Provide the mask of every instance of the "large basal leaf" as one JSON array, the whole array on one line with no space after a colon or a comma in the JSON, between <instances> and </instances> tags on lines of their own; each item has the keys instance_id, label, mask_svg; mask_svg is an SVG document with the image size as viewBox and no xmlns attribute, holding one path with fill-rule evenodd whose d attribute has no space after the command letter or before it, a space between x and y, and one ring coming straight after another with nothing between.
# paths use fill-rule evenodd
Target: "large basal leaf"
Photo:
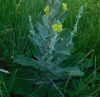
<instances>
[{"instance_id":1,"label":"large basal leaf","mask_svg":"<svg viewBox=\"0 0 100 97\"><path fill-rule=\"evenodd\" d=\"M21 55L17 56L15 59L14 57L14 62L15 62L22 65L23 66L31 66L36 68L41 69L42 66L41 63L40 63L34 59L26 57L22 56L24 55Z\"/></svg>"},{"instance_id":2,"label":"large basal leaf","mask_svg":"<svg viewBox=\"0 0 100 97\"><path fill-rule=\"evenodd\" d=\"M66 76L66 77L70 75L73 76L84 76L84 73L77 67L71 67L63 68L57 67L52 70L51 71L53 74L59 77Z\"/></svg>"},{"instance_id":3,"label":"large basal leaf","mask_svg":"<svg viewBox=\"0 0 100 97\"><path fill-rule=\"evenodd\" d=\"M29 66L28 70L27 68L22 68L24 69L19 68L15 71L11 72L11 75L10 73L9 77L3 74L3 80L7 89L8 89L10 93L14 93L14 95L18 94L22 96L20 97L44 97L48 91L50 86L51 86L51 84L47 82L44 83L43 79L31 68ZM40 82L38 81L43 81L42 83L38 84ZM5 92L5 89L3 89L3 92ZM9 96L4 96L7 97ZM15 96L18 97L20 96ZM13 83L12 81L13 79ZM10 91L9 89L10 87Z\"/></svg>"}]
</instances>

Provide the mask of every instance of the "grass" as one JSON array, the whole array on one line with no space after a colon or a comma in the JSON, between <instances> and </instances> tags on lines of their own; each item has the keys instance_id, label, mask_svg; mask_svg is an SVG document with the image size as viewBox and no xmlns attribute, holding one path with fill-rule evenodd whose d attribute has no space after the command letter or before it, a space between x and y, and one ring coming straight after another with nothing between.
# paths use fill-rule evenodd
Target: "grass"
<instances>
[{"instance_id":1,"label":"grass","mask_svg":"<svg viewBox=\"0 0 100 97\"><path fill-rule=\"evenodd\" d=\"M89 89L91 88L87 85L90 83L92 83L92 85L90 86L94 87L90 90L88 90L90 93L90 95L94 95L94 97L99 97L99 86L100 82L97 82L97 80L100 81L100 71L99 73L100 67L100 43L100 1L98 0L62 0L63 2L67 2L68 6L68 15L63 25L66 27L70 30L72 30L76 20L75 16L76 17L79 7L82 5L84 6L84 10L81 18L78 25L78 31L75 36L74 38L75 48L75 54L79 53L80 52L84 53L84 55L93 50L94 50L91 54L87 56L90 60L89 62L95 61L94 62L92 68L87 69L86 74L89 76L86 76L82 79L79 81L81 85L80 87L76 88L77 90L76 94L74 92L72 97L73 97L77 94L79 93L80 89L83 89L87 91L87 87ZM33 23L34 25L37 20L40 21L41 15L42 14L43 15L44 14L43 9L45 7L45 3L41 0L22 0L22 3L21 0L0 0L0 63L1 67L0 65L1 69L3 67L1 66L5 67L2 63L3 61L6 65L10 64L10 67L13 67L15 65L12 61L11 57L16 55L19 54L26 54L27 51L31 48L31 44L30 44L28 39L27 36L29 33L29 23L28 18L30 14L32 17ZM2 96L5 94L0 87L0 95ZM5 93L8 93L8 91L5 85L5 83L2 84L7 92ZM78 83L75 81L73 81L74 85L75 85ZM12 82L14 80L15 76L13 76L12 78ZM10 97L9 93L8 96L6 97ZM11 84L11 88L12 86L14 84ZM96 78L95 79L95 74L96 74Z\"/></svg>"},{"instance_id":2,"label":"grass","mask_svg":"<svg viewBox=\"0 0 100 97\"><path fill-rule=\"evenodd\" d=\"M0 18L0 38L1 36L0 45L1 51L8 50L8 52L12 54L14 57L14 53L16 53L16 51L20 52L20 53L26 49L28 47L26 47L28 43L27 36L29 32L29 23L28 19L29 15L32 15L33 19L33 23L35 23L39 18L41 14L42 10L41 10L43 5L41 4L41 0L40 2L32 0L27 2L27 0L22 0L22 4L21 2L20 6L17 6L19 2L15 0L12 1L12 2L9 0L3 0L3 1L1 0L0 2L1 4L0 15L1 13ZM37 6L38 8L38 9L36 8Z\"/></svg>"}]
</instances>

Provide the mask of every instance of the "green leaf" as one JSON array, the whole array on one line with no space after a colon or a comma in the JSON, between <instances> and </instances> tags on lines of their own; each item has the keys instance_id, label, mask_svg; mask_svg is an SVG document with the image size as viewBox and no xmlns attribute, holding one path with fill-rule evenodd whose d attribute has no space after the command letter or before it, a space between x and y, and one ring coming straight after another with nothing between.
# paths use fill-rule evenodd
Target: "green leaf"
<instances>
[{"instance_id":1,"label":"green leaf","mask_svg":"<svg viewBox=\"0 0 100 97\"><path fill-rule=\"evenodd\" d=\"M67 67L67 72L71 74L69 75L76 76L84 76L84 73L77 67Z\"/></svg>"},{"instance_id":2,"label":"green leaf","mask_svg":"<svg viewBox=\"0 0 100 97\"><path fill-rule=\"evenodd\" d=\"M62 51L64 50L60 51L54 51L57 53L65 55L70 55L70 52L66 50L67 51Z\"/></svg>"},{"instance_id":3,"label":"green leaf","mask_svg":"<svg viewBox=\"0 0 100 97\"><path fill-rule=\"evenodd\" d=\"M60 56L60 53L58 57L55 57L56 59L55 65L53 66L57 66L62 65L62 63L66 60L68 56L63 55L61 54Z\"/></svg>"},{"instance_id":4,"label":"green leaf","mask_svg":"<svg viewBox=\"0 0 100 97\"><path fill-rule=\"evenodd\" d=\"M42 0L45 1L46 5L49 5L51 9L52 5L52 4L51 0Z\"/></svg>"},{"instance_id":5,"label":"green leaf","mask_svg":"<svg viewBox=\"0 0 100 97\"><path fill-rule=\"evenodd\" d=\"M38 50L37 46L34 46L29 49L29 47L26 52L26 55L29 57L34 57L32 56L37 57L38 57Z\"/></svg>"},{"instance_id":6,"label":"green leaf","mask_svg":"<svg viewBox=\"0 0 100 97\"><path fill-rule=\"evenodd\" d=\"M66 10L59 16L58 20L62 23L63 23L67 15L68 10Z\"/></svg>"},{"instance_id":7,"label":"green leaf","mask_svg":"<svg viewBox=\"0 0 100 97\"><path fill-rule=\"evenodd\" d=\"M59 0L54 0L54 8L58 7L58 4L60 4Z\"/></svg>"},{"instance_id":8,"label":"green leaf","mask_svg":"<svg viewBox=\"0 0 100 97\"><path fill-rule=\"evenodd\" d=\"M69 32L69 33L66 34L63 38L63 40L58 40L55 45L55 50L58 50L56 51L60 50L63 51L61 50L66 50L70 51L73 47L74 45L72 41L73 35L73 34Z\"/></svg>"},{"instance_id":9,"label":"green leaf","mask_svg":"<svg viewBox=\"0 0 100 97\"><path fill-rule=\"evenodd\" d=\"M43 40L44 39L48 36L48 33L42 25L37 21L36 23L36 27L39 32L39 34Z\"/></svg>"},{"instance_id":10,"label":"green leaf","mask_svg":"<svg viewBox=\"0 0 100 97\"><path fill-rule=\"evenodd\" d=\"M18 55L16 59L15 57L13 61L17 63L22 65L23 66L31 66L36 68L41 69L42 66L41 63L40 63L37 61L31 58L25 57L23 55L19 55L19 57Z\"/></svg>"},{"instance_id":11,"label":"green leaf","mask_svg":"<svg viewBox=\"0 0 100 97\"><path fill-rule=\"evenodd\" d=\"M29 34L28 36L33 45L40 46L41 46L43 45L39 42L41 41L37 41L39 40L32 38Z\"/></svg>"},{"instance_id":12,"label":"green leaf","mask_svg":"<svg viewBox=\"0 0 100 97\"><path fill-rule=\"evenodd\" d=\"M69 52L66 48L66 50L56 51L55 52L60 54L67 55L71 55L70 52L70 50Z\"/></svg>"},{"instance_id":13,"label":"green leaf","mask_svg":"<svg viewBox=\"0 0 100 97\"><path fill-rule=\"evenodd\" d=\"M42 17L42 21L44 26L46 30L50 30L50 28L48 22L49 21L48 18L44 17Z\"/></svg>"},{"instance_id":14,"label":"green leaf","mask_svg":"<svg viewBox=\"0 0 100 97\"><path fill-rule=\"evenodd\" d=\"M63 37L68 33L68 29L66 28L62 30L59 34L60 39L61 38L65 38Z\"/></svg>"},{"instance_id":15,"label":"green leaf","mask_svg":"<svg viewBox=\"0 0 100 97\"><path fill-rule=\"evenodd\" d=\"M61 10L61 6L60 2L59 2L57 7L54 9L52 11L48 16L48 19L54 21L60 14Z\"/></svg>"},{"instance_id":16,"label":"green leaf","mask_svg":"<svg viewBox=\"0 0 100 97\"><path fill-rule=\"evenodd\" d=\"M29 67L30 68L26 68L26 67L24 68L18 68L17 71L16 76L15 73L16 71L15 70L12 72L11 73L9 76L9 77L3 74L3 78L2 79L3 83L5 83L6 88L9 90L10 85L12 84L12 86L9 92L12 93L13 91L14 95L18 94L24 97L44 97L47 92L48 92L49 88L51 85L51 84L47 82L43 83L37 84L38 81L43 81L43 79L36 73L34 69ZM3 92L5 92L5 89L3 89ZM15 78L13 78L14 76L15 74ZM12 82L13 79L13 84ZM18 97L20 96L15 96ZM7 97L6 95L5 97Z\"/></svg>"},{"instance_id":17,"label":"green leaf","mask_svg":"<svg viewBox=\"0 0 100 97\"><path fill-rule=\"evenodd\" d=\"M70 76L68 75L75 76L84 76L84 73L77 67L71 67L63 68L57 67L52 70L51 71L53 74L59 77L66 76Z\"/></svg>"}]
</instances>

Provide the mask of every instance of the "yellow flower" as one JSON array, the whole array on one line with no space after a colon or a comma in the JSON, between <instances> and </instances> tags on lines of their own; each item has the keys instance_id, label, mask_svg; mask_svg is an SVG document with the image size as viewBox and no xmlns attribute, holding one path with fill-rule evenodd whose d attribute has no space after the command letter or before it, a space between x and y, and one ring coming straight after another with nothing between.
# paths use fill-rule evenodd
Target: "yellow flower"
<instances>
[{"instance_id":1,"label":"yellow flower","mask_svg":"<svg viewBox=\"0 0 100 97\"><path fill-rule=\"evenodd\" d=\"M52 28L54 32L61 32L63 28L62 29L62 24L60 23L58 24L56 24L52 25Z\"/></svg>"},{"instance_id":2,"label":"yellow flower","mask_svg":"<svg viewBox=\"0 0 100 97\"><path fill-rule=\"evenodd\" d=\"M47 15L51 12L50 7L47 5L44 10L44 11L46 14Z\"/></svg>"},{"instance_id":3,"label":"yellow flower","mask_svg":"<svg viewBox=\"0 0 100 97\"><path fill-rule=\"evenodd\" d=\"M65 10L67 9L67 4L66 3L62 3L62 9Z\"/></svg>"}]
</instances>

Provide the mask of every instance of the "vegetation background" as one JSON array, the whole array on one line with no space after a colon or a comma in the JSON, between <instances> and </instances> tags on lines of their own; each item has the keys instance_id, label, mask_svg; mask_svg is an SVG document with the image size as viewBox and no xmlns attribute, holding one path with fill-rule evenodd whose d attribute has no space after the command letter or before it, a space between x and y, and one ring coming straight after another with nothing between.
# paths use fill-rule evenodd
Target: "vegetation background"
<instances>
[{"instance_id":1,"label":"vegetation background","mask_svg":"<svg viewBox=\"0 0 100 97\"><path fill-rule=\"evenodd\" d=\"M12 61L15 56L19 54L23 54L25 55L32 56L33 51L35 51L35 49L31 44L27 36L29 33L29 23L28 19L30 14L32 16L33 24L34 26L36 22L37 21L41 21L41 16L44 15L44 7L46 6L45 2L42 1L44 0L0 0L0 68L2 68L10 71L12 73L6 77L6 75L1 73L0 74L1 78L0 79L0 84L3 88L0 87L0 93L1 97L4 95L7 95L3 97L17 97L18 97L24 93L16 92L16 88L18 84L20 85L19 81L25 82L23 85L27 84L26 80L34 80L27 78L27 77L23 79L23 75L24 77L28 74L27 73L31 75L32 71L32 68L29 68L29 70L27 70L23 67L17 64L17 65ZM89 68L84 72L88 72L87 73L83 79L80 80L82 81L86 80L85 84L81 86L82 90L80 93L79 89L71 90L70 91L70 87L69 87L67 92L70 96L72 92L74 94L73 95L68 97L86 97L84 96L80 96L82 92L92 96L85 96L88 97L100 97L100 0L63 0L61 1L67 3L68 9L68 14L63 24L65 28L66 27L70 30L72 30L76 20L76 16L79 8L82 4L84 6L84 10L81 18L78 25L78 32L75 34L74 39L75 46L73 50L72 61L68 63L73 64L77 61L79 62L79 60L86 56L89 60L90 61L85 64L89 66ZM31 93L25 97L33 97ZM34 91L36 92L38 90L42 88L38 88L37 87ZM21 73L20 77L18 71L18 69ZM91 52L87 57L86 55L90 52ZM9 82L8 78L9 79L11 80ZM55 97L54 95L51 97ZM90 66L88 65L93 64ZM75 80L78 81L78 80L79 79ZM77 94L78 96L75 95Z\"/></svg>"}]
</instances>

